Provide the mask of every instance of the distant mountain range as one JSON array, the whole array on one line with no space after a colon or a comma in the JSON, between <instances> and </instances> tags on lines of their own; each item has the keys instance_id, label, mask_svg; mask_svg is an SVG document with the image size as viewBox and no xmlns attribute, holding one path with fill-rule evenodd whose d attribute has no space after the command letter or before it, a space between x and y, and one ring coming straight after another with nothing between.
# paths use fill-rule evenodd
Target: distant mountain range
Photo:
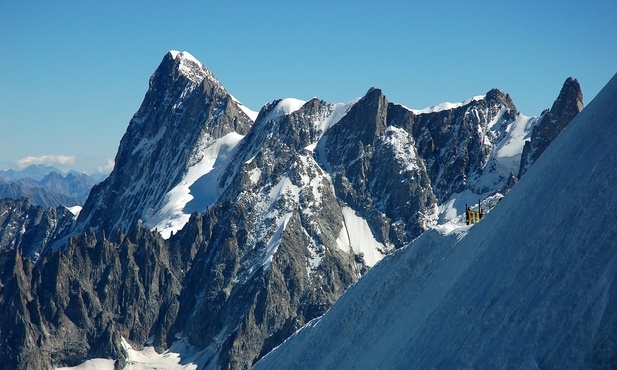
<instances>
[{"instance_id":1,"label":"distant mountain range","mask_svg":"<svg viewBox=\"0 0 617 370\"><path fill-rule=\"evenodd\" d=\"M194 351L190 361L206 369L247 369L313 319L325 314L345 291L385 257L405 247L429 230L458 222L467 204L492 205L510 191L583 106L581 89L576 79L567 79L554 105L537 118L521 114L508 94L495 88L461 103L446 103L418 110L389 102L381 89L371 88L361 97L348 103L331 103L316 98L306 101L291 98L275 100L254 113L237 101L203 64L186 52L167 52L151 79L143 103L130 122L118 148L114 169L107 178L93 187L77 219L62 207L52 212L27 202L7 200L0 204L0 272L0 332L4 345L0 346L0 363L20 369L75 365L92 358L113 358L121 369L129 352L151 346L160 351L181 345ZM56 191L80 191L86 188L65 184L69 175L47 174L37 181Z\"/></svg>"},{"instance_id":2,"label":"distant mountain range","mask_svg":"<svg viewBox=\"0 0 617 370\"><path fill-rule=\"evenodd\" d=\"M64 173L54 167L41 165L31 165L21 170L0 170L0 198L18 199L22 197L28 198L32 204L47 207L56 207L61 205L69 207L83 205L92 187L105 178L99 175L88 175L74 171Z\"/></svg>"}]
</instances>

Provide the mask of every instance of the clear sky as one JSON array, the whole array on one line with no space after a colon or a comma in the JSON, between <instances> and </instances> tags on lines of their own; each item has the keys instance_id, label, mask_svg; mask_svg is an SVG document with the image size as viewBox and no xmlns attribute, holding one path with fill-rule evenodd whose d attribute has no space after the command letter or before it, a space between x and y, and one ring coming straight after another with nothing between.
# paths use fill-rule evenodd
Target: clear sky
<instances>
[{"instance_id":1,"label":"clear sky","mask_svg":"<svg viewBox=\"0 0 617 370\"><path fill-rule=\"evenodd\" d=\"M138 110L148 86L148 80L168 50L189 51L215 74L230 93L254 110L275 99L293 97L306 100L316 96L330 102L346 102L363 95L372 86L381 88L389 100L417 109L447 101L461 101L496 87L510 94L522 114L539 115L544 108L550 108L567 76L579 78L587 104L617 71L617 1L528 0L506 1L316 1L304 2L274 1L164 1L0 0L0 169L17 168L32 163L42 163L94 173L104 169L114 157L120 140L134 112Z\"/></svg>"}]
</instances>

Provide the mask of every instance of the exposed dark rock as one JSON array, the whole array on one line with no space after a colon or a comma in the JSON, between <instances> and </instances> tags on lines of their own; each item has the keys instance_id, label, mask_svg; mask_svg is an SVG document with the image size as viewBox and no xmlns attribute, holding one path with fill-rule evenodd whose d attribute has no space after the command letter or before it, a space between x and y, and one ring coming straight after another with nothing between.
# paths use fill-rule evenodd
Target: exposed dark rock
<instances>
[{"instance_id":1,"label":"exposed dark rock","mask_svg":"<svg viewBox=\"0 0 617 370\"><path fill-rule=\"evenodd\" d=\"M94 187L79 216L78 223L80 230L101 229L110 231L119 227L125 230L136 220L148 220L154 212L162 207L165 196L180 180L189 167L200 161L203 154L201 150L214 140L234 131L244 135L253 123L233 101L231 96L205 67L191 58L167 53L150 80L149 89L140 108L131 120L128 128L120 143L113 171L105 181Z\"/></svg>"},{"instance_id":2,"label":"exposed dark rock","mask_svg":"<svg viewBox=\"0 0 617 370\"><path fill-rule=\"evenodd\" d=\"M518 175L519 179L537 159L557 136L572 120L583 108L583 96L580 85L576 79L569 77L564 83L557 99L553 104L550 110L544 112L540 121L533 129L530 141L526 141L521 158L521 163Z\"/></svg>"},{"instance_id":3,"label":"exposed dark rock","mask_svg":"<svg viewBox=\"0 0 617 370\"><path fill-rule=\"evenodd\" d=\"M178 311L178 298L181 288L177 270L172 269L165 241L157 234L136 226L118 243L109 242L103 235L88 233L70 240L66 250L49 252L35 265L29 259L23 258L19 249L3 250L0 254L0 269L3 273L0 282L2 289L0 296L0 356L3 368L22 369L38 369L61 365L74 366L89 358L101 357L117 359L121 365L125 356L120 337L124 337L139 349L152 334L154 347L162 349L167 347L167 333Z\"/></svg>"},{"instance_id":4,"label":"exposed dark rock","mask_svg":"<svg viewBox=\"0 0 617 370\"><path fill-rule=\"evenodd\" d=\"M18 249L23 256L29 259L36 260L49 244L72 229L74 216L64 207L48 208L32 205L27 197L15 200L9 198L0 200L0 250L9 250Z\"/></svg>"}]
</instances>

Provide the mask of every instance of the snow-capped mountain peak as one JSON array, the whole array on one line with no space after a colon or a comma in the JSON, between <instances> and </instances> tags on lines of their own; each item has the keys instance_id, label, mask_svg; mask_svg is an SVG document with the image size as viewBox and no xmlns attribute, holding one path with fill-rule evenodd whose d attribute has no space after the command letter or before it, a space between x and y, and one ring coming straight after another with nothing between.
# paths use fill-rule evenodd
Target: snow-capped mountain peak
<instances>
[{"instance_id":1,"label":"snow-capped mountain peak","mask_svg":"<svg viewBox=\"0 0 617 370\"><path fill-rule=\"evenodd\" d=\"M294 98L284 98L286 99L279 100L274 107L268 114L265 119L267 121L276 119L285 115L289 115L298 110L306 103L306 101Z\"/></svg>"},{"instance_id":2,"label":"snow-capped mountain peak","mask_svg":"<svg viewBox=\"0 0 617 370\"><path fill-rule=\"evenodd\" d=\"M201 83L205 77L212 79L212 81L219 85L221 84L215 79L213 75L204 65L188 52L184 51L183 52L172 50L167 53L177 64L178 71L192 81L197 84Z\"/></svg>"},{"instance_id":3,"label":"snow-capped mountain peak","mask_svg":"<svg viewBox=\"0 0 617 370\"><path fill-rule=\"evenodd\" d=\"M169 215L177 215L178 199L191 200L183 193L199 178L193 178L197 172L204 176L215 163L211 153L227 153L237 141L235 137L245 135L253 123L243 106L229 94L207 68L187 52L170 51L166 54L161 63L150 79L149 89L141 106L130 122L127 131L121 141L115 161L115 168L105 182L94 188L79 215L78 224L80 229L104 229L109 231L120 228L126 231L136 220L141 220L144 224L173 230L177 229L171 219L162 217L162 213ZM234 138L224 142L218 141L230 133Z\"/></svg>"}]
</instances>

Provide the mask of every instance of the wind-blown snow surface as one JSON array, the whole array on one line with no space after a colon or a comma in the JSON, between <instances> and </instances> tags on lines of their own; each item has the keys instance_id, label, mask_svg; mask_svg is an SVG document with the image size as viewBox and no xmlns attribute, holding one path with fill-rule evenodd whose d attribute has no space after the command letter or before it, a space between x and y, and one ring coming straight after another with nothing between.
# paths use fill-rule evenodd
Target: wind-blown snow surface
<instances>
[{"instance_id":1,"label":"wind-blown snow surface","mask_svg":"<svg viewBox=\"0 0 617 370\"><path fill-rule=\"evenodd\" d=\"M481 221L467 231L444 233L434 230L427 232L403 250L387 257L346 292L326 315L311 322L257 364L256 369L346 368L363 369L386 368L613 368L617 366L617 233L617 198L614 193L617 175L617 74L602 91L569 125L503 200Z\"/></svg>"}]
</instances>

